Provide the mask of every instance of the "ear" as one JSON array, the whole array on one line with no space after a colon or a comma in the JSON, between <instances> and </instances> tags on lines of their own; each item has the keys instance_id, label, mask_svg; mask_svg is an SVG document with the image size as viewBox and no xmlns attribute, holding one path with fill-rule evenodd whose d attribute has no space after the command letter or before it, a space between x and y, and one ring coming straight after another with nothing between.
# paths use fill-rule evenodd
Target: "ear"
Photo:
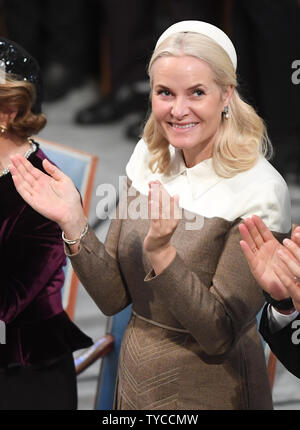
<instances>
[{"instance_id":1,"label":"ear","mask_svg":"<svg viewBox=\"0 0 300 430\"><path fill-rule=\"evenodd\" d=\"M228 105L233 94L235 88L234 85L229 85L231 86L226 87L225 91L224 89L222 100L223 99L224 106L226 106Z\"/></svg>"},{"instance_id":2,"label":"ear","mask_svg":"<svg viewBox=\"0 0 300 430\"><path fill-rule=\"evenodd\" d=\"M7 127L9 123L13 122L17 114L17 111L0 111L0 124L5 126Z\"/></svg>"},{"instance_id":3,"label":"ear","mask_svg":"<svg viewBox=\"0 0 300 430\"><path fill-rule=\"evenodd\" d=\"M9 113L9 121L12 122L14 121L15 117L16 117L18 112L17 111L13 111Z\"/></svg>"}]
</instances>

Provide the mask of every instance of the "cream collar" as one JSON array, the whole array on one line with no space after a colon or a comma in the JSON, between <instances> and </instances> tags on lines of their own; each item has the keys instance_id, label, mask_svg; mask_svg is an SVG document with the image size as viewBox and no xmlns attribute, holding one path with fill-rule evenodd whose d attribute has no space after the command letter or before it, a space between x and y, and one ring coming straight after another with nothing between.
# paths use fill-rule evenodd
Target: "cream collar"
<instances>
[{"instance_id":1,"label":"cream collar","mask_svg":"<svg viewBox=\"0 0 300 430\"><path fill-rule=\"evenodd\" d=\"M217 175L213 166L212 158L207 159L190 168L186 166L181 150L176 149L170 145L169 147L171 159L170 160L170 166L168 170L168 174L152 173L148 166L151 158L147 145L143 139L141 139L136 146L135 150L126 167L126 172L134 187L143 194L148 194L148 183L152 180L158 179L163 184L169 184L182 176L186 177L187 182L191 188L193 196L193 198L197 198L216 184L224 179Z\"/></svg>"}]
</instances>

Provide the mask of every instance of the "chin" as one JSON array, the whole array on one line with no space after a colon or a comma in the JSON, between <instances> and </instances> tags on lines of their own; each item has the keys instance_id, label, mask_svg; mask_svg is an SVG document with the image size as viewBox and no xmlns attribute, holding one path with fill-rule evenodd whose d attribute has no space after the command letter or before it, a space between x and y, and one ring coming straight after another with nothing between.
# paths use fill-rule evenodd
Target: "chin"
<instances>
[{"instance_id":1,"label":"chin","mask_svg":"<svg viewBox=\"0 0 300 430\"><path fill-rule=\"evenodd\" d=\"M193 140L189 139L187 139L169 138L168 140L171 145L177 149L191 149L195 147L199 143L199 139L197 142Z\"/></svg>"}]
</instances>

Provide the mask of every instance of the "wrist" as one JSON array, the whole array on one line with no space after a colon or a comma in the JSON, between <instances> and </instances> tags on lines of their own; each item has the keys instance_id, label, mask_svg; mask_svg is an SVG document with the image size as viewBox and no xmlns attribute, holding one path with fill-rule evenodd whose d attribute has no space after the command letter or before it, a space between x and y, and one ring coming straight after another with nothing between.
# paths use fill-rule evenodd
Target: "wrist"
<instances>
[{"instance_id":1,"label":"wrist","mask_svg":"<svg viewBox=\"0 0 300 430\"><path fill-rule=\"evenodd\" d=\"M81 218L75 228L74 226L69 224L66 226L66 230L62 230L62 238L72 255L78 252L80 248L80 245L81 241L87 233L88 231L88 222L86 218L82 219ZM79 227L80 228L81 228L80 232L78 232ZM82 228L80 227L83 226Z\"/></svg>"},{"instance_id":2,"label":"wrist","mask_svg":"<svg viewBox=\"0 0 300 430\"><path fill-rule=\"evenodd\" d=\"M162 247L158 248L155 250L146 253L149 259L156 274L157 275L161 273L173 260L176 256L176 249L170 243L169 245Z\"/></svg>"},{"instance_id":3,"label":"wrist","mask_svg":"<svg viewBox=\"0 0 300 430\"><path fill-rule=\"evenodd\" d=\"M274 306L273 306L276 311L281 314L285 315L289 315L295 312L296 309L294 307L288 310L285 310L279 309Z\"/></svg>"},{"instance_id":4,"label":"wrist","mask_svg":"<svg viewBox=\"0 0 300 430\"><path fill-rule=\"evenodd\" d=\"M271 295L264 291L263 292L266 302L270 304L275 309L279 312L282 313L287 314L291 313L295 311L295 308L292 300L290 297L285 299L279 300L274 299Z\"/></svg>"},{"instance_id":5,"label":"wrist","mask_svg":"<svg viewBox=\"0 0 300 430\"><path fill-rule=\"evenodd\" d=\"M84 213L83 210L79 213L74 215L74 212L67 216L65 218L63 221L59 222L59 225L61 229L65 234L65 236L69 239L77 238L80 234L85 226L87 222L87 218L86 218Z\"/></svg>"},{"instance_id":6,"label":"wrist","mask_svg":"<svg viewBox=\"0 0 300 430\"><path fill-rule=\"evenodd\" d=\"M172 252L173 249L176 249L170 244L172 243L168 243L168 244L161 246L151 250L150 251L146 250L147 255L150 257L156 258L160 257L159 258L171 252Z\"/></svg>"},{"instance_id":7,"label":"wrist","mask_svg":"<svg viewBox=\"0 0 300 430\"><path fill-rule=\"evenodd\" d=\"M72 245L78 242L79 243L82 237L84 237L87 231L87 228L88 222L86 218L82 218L76 223L70 223L66 224L63 226L61 226L63 239L67 244ZM74 240L74 243L70 243L73 242Z\"/></svg>"}]
</instances>

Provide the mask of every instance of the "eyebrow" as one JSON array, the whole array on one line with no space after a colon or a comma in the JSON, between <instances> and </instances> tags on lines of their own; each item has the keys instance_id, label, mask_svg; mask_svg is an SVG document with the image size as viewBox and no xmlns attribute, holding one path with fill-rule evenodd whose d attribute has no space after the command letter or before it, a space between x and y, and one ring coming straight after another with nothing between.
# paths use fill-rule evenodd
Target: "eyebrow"
<instances>
[{"instance_id":1,"label":"eyebrow","mask_svg":"<svg viewBox=\"0 0 300 430\"><path fill-rule=\"evenodd\" d=\"M207 88L204 84L200 83L197 84L192 86L187 89L189 91L195 90L196 89L200 87L207 89L205 88ZM170 90L170 87L167 86L163 84L157 84L153 87L157 89L159 88L163 89L167 89Z\"/></svg>"},{"instance_id":2,"label":"eyebrow","mask_svg":"<svg viewBox=\"0 0 300 430\"><path fill-rule=\"evenodd\" d=\"M155 87L153 88L157 88L168 89L170 88L165 85L161 84L157 84L153 86Z\"/></svg>"},{"instance_id":3,"label":"eyebrow","mask_svg":"<svg viewBox=\"0 0 300 430\"><path fill-rule=\"evenodd\" d=\"M200 83L197 84L192 86L193 87L188 88L189 91L194 90L200 87L207 88L204 84Z\"/></svg>"}]
</instances>

